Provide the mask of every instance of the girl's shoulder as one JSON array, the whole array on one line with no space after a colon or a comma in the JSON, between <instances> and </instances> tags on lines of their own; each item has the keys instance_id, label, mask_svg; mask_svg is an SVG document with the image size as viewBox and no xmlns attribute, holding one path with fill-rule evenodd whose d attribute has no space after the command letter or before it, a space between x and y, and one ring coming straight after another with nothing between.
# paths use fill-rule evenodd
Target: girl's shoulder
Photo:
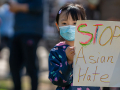
<instances>
[{"instance_id":1,"label":"girl's shoulder","mask_svg":"<svg viewBox=\"0 0 120 90\"><path fill-rule=\"evenodd\" d=\"M56 59L62 60L66 58L66 53L65 52L66 48L70 45L66 45L64 42L60 42L57 44L50 50L49 59L52 58L53 59L58 58Z\"/></svg>"},{"instance_id":2,"label":"girl's shoulder","mask_svg":"<svg viewBox=\"0 0 120 90\"><path fill-rule=\"evenodd\" d=\"M51 50L53 52L59 52L57 53L61 52L64 52L69 45L65 44L64 40L63 42L60 42L55 45Z\"/></svg>"},{"instance_id":3,"label":"girl's shoulder","mask_svg":"<svg viewBox=\"0 0 120 90\"><path fill-rule=\"evenodd\" d=\"M60 49L64 50L70 45L65 44L65 41L63 41L58 43L53 47L57 49L55 50L62 50Z\"/></svg>"},{"instance_id":4,"label":"girl's shoulder","mask_svg":"<svg viewBox=\"0 0 120 90\"><path fill-rule=\"evenodd\" d=\"M57 47L61 46L66 45L65 42L66 41L63 41L58 43L54 46L59 46Z\"/></svg>"}]
</instances>

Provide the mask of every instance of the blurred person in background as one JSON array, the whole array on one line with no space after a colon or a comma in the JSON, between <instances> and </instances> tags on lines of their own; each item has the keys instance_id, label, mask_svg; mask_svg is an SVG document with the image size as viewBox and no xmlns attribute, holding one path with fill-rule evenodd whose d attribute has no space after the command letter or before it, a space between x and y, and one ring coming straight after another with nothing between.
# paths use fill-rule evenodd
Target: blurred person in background
<instances>
[{"instance_id":1,"label":"blurred person in background","mask_svg":"<svg viewBox=\"0 0 120 90\"><path fill-rule=\"evenodd\" d=\"M87 5L85 6L87 18L89 20L99 20L100 18L100 13L99 6L100 0L85 0L87 1Z\"/></svg>"},{"instance_id":2,"label":"blurred person in background","mask_svg":"<svg viewBox=\"0 0 120 90\"><path fill-rule=\"evenodd\" d=\"M101 0L100 2L100 6L99 4L100 8L101 16L101 20L105 20L114 21L120 21L120 0Z\"/></svg>"},{"instance_id":3,"label":"blurred person in background","mask_svg":"<svg viewBox=\"0 0 120 90\"><path fill-rule=\"evenodd\" d=\"M119 11L120 7L120 0L86 0L88 1L88 5L86 9L87 18L90 20L103 20L116 21L120 21L120 9Z\"/></svg>"},{"instance_id":4,"label":"blurred person in background","mask_svg":"<svg viewBox=\"0 0 120 90\"><path fill-rule=\"evenodd\" d=\"M4 4L3 2L3 5L0 1L0 51L5 47L9 47L9 42L14 33L13 27L14 19L14 14L13 13L9 11L9 5L8 4Z\"/></svg>"},{"instance_id":5,"label":"blurred person in background","mask_svg":"<svg viewBox=\"0 0 120 90\"><path fill-rule=\"evenodd\" d=\"M37 90L38 82L38 60L36 58L36 53L37 45L39 41L42 37L43 33L43 7L42 0L16 0L16 2L14 1L10 1L10 9L14 14L15 12L15 20L14 29L15 33L13 38L11 42L10 49L10 61L9 59L10 69L11 73L13 82L14 84L14 90L21 90L21 78L22 72L21 72L24 65L26 66L27 74L30 76L31 80L31 86L32 86L31 90Z\"/></svg>"}]
</instances>

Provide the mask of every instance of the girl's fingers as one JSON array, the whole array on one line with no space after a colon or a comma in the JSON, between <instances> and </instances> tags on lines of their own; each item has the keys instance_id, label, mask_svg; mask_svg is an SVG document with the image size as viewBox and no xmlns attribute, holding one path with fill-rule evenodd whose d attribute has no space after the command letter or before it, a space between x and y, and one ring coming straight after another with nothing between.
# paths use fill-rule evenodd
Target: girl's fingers
<instances>
[{"instance_id":1,"label":"girl's fingers","mask_svg":"<svg viewBox=\"0 0 120 90\"><path fill-rule=\"evenodd\" d=\"M70 47L71 50L74 50L74 47Z\"/></svg>"},{"instance_id":2,"label":"girl's fingers","mask_svg":"<svg viewBox=\"0 0 120 90\"><path fill-rule=\"evenodd\" d=\"M71 56L75 55L75 52L74 52L70 54L73 55Z\"/></svg>"},{"instance_id":3,"label":"girl's fingers","mask_svg":"<svg viewBox=\"0 0 120 90\"><path fill-rule=\"evenodd\" d=\"M74 51L73 49L69 48L68 49L67 48L65 52L69 54Z\"/></svg>"},{"instance_id":4,"label":"girl's fingers","mask_svg":"<svg viewBox=\"0 0 120 90\"><path fill-rule=\"evenodd\" d=\"M70 45L66 50L65 52L69 55L69 54L72 55L70 54L75 53L75 51L74 47L70 47Z\"/></svg>"},{"instance_id":5,"label":"girl's fingers","mask_svg":"<svg viewBox=\"0 0 120 90\"><path fill-rule=\"evenodd\" d=\"M67 47L66 52L69 52L71 50L70 47L71 46Z\"/></svg>"},{"instance_id":6,"label":"girl's fingers","mask_svg":"<svg viewBox=\"0 0 120 90\"><path fill-rule=\"evenodd\" d=\"M71 52L69 53L75 53L75 50L73 49L69 51Z\"/></svg>"},{"instance_id":7,"label":"girl's fingers","mask_svg":"<svg viewBox=\"0 0 120 90\"><path fill-rule=\"evenodd\" d=\"M67 49L70 50L74 50L74 47L69 46Z\"/></svg>"}]
</instances>

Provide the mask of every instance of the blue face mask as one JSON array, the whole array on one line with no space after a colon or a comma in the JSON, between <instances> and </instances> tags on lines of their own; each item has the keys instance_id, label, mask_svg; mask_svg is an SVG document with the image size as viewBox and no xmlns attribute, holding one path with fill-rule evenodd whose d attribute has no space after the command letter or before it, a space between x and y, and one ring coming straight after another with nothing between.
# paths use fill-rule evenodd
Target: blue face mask
<instances>
[{"instance_id":1,"label":"blue face mask","mask_svg":"<svg viewBox=\"0 0 120 90\"><path fill-rule=\"evenodd\" d=\"M59 27L60 31L60 35L66 40L70 41L74 41L75 37L75 30L76 26L70 25L66 26L63 26Z\"/></svg>"}]
</instances>

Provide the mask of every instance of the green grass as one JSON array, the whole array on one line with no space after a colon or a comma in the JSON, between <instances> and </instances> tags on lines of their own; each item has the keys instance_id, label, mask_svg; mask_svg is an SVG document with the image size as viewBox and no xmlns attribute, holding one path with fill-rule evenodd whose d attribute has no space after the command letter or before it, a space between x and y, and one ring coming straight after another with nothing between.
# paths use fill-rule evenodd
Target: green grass
<instances>
[{"instance_id":1,"label":"green grass","mask_svg":"<svg viewBox=\"0 0 120 90\"><path fill-rule=\"evenodd\" d=\"M0 90L9 90L13 87L13 83L12 83L11 79L7 79L3 80L0 80Z\"/></svg>"}]
</instances>

